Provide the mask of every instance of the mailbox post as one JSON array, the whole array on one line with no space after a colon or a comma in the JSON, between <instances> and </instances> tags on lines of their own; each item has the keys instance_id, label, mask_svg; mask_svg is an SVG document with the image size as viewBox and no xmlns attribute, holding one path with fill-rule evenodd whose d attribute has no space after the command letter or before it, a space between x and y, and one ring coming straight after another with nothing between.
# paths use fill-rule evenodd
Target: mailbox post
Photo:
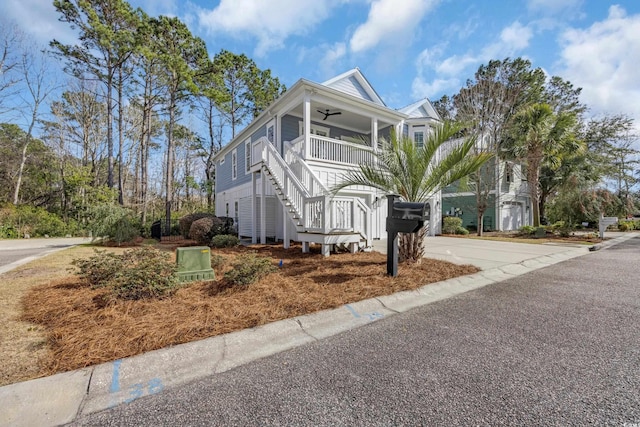
<instances>
[{"instance_id":1,"label":"mailbox post","mask_svg":"<svg viewBox=\"0 0 640 427\"><path fill-rule=\"evenodd\" d=\"M617 224L618 222L618 218L616 217L604 217L601 213L601 216L599 222L599 229L600 239L604 239L604 233L606 229L607 229L609 225Z\"/></svg>"},{"instance_id":2,"label":"mailbox post","mask_svg":"<svg viewBox=\"0 0 640 427\"><path fill-rule=\"evenodd\" d=\"M399 196L395 195L388 195L388 214L386 222L387 238L387 274L393 277L397 277L398 265L398 233L414 233L419 231L424 225L424 221L430 219L430 207L429 203L402 202L398 201Z\"/></svg>"}]
</instances>

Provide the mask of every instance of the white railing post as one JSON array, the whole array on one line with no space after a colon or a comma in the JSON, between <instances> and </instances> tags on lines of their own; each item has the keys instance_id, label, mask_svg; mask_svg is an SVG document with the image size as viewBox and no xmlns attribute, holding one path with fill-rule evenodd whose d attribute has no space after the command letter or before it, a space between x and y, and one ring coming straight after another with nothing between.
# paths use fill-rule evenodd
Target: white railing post
<instances>
[{"instance_id":1,"label":"white railing post","mask_svg":"<svg viewBox=\"0 0 640 427\"><path fill-rule=\"evenodd\" d=\"M289 249L290 243L288 232L288 224L289 220L288 209L289 209L286 205L288 201L283 201L283 245L284 249ZM288 190L289 184L287 179L284 185L284 195L288 198L288 194L289 194Z\"/></svg>"},{"instance_id":2,"label":"white railing post","mask_svg":"<svg viewBox=\"0 0 640 427\"><path fill-rule=\"evenodd\" d=\"M331 228L331 222L332 218L330 206L330 198L325 195L322 200L322 210L323 222L322 226L323 230L323 234L327 234Z\"/></svg>"},{"instance_id":3,"label":"white railing post","mask_svg":"<svg viewBox=\"0 0 640 427\"><path fill-rule=\"evenodd\" d=\"M266 173L262 169L261 176L261 187L260 210L260 244L266 244L266 183Z\"/></svg>"},{"instance_id":4,"label":"white railing post","mask_svg":"<svg viewBox=\"0 0 640 427\"><path fill-rule=\"evenodd\" d=\"M308 160L309 156L311 126L310 121L311 107L310 94L306 93L304 99L303 107L303 111L304 131L303 129L304 137L304 153L303 158Z\"/></svg>"},{"instance_id":5,"label":"white railing post","mask_svg":"<svg viewBox=\"0 0 640 427\"><path fill-rule=\"evenodd\" d=\"M357 199L353 198L350 204L351 206L351 223L352 231L357 231L356 224L356 200Z\"/></svg>"}]
</instances>

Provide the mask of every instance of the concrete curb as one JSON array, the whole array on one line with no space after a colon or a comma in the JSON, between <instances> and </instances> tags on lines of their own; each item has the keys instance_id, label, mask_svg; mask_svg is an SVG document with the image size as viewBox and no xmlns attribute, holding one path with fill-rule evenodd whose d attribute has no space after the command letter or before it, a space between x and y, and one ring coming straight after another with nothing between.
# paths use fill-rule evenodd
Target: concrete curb
<instances>
[{"instance_id":1,"label":"concrete curb","mask_svg":"<svg viewBox=\"0 0 640 427\"><path fill-rule=\"evenodd\" d=\"M370 299L332 309L283 320L257 327L163 349L87 368L0 387L0 399L3 409L0 413L0 426L54 426L69 423L79 417L131 402L136 399L158 393L166 388L180 385L237 367L258 359L353 329L384 318L495 283L589 253L589 249L585 247L527 260L520 263L481 271L477 273L426 285L418 289ZM640 232L607 241L602 247L609 247L640 235Z\"/></svg>"},{"instance_id":2,"label":"concrete curb","mask_svg":"<svg viewBox=\"0 0 640 427\"><path fill-rule=\"evenodd\" d=\"M623 236L610 240L595 244L588 249L591 251L595 251L615 245L640 235L640 233L635 232L631 232Z\"/></svg>"}]
</instances>

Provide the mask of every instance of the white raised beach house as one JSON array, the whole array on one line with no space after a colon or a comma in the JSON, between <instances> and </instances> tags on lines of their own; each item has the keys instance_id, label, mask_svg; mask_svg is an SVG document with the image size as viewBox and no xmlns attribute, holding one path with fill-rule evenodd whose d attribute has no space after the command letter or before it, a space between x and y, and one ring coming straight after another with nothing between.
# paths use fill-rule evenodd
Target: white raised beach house
<instances>
[{"instance_id":1,"label":"white raised beach house","mask_svg":"<svg viewBox=\"0 0 640 427\"><path fill-rule=\"evenodd\" d=\"M388 138L392 130L410 136L419 144L425 139L430 127L441 120L427 98L397 111L387 107L357 67L321 84L303 79L299 80L254 120L216 155L216 215L235 217L240 237L250 237L254 243L266 243L267 239L283 242L285 248L293 241L302 243L304 251L308 251L310 243L322 245L322 253L326 256L335 245L347 246L353 251L371 246L372 240L386 237L385 224L387 210L385 194L368 187L349 187L334 195L329 192L346 171L366 162L371 162L382 138ZM430 199L431 217L428 235L439 234L442 214L440 193Z\"/></svg>"}]
</instances>

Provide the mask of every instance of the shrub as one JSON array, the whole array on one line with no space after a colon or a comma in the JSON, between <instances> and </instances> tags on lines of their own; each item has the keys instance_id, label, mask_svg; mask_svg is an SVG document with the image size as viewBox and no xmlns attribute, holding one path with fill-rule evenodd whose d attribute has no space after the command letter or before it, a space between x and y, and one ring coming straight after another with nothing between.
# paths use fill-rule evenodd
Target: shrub
<instances>
[{"instance_id":1,"label":"shrub","mask_svg":"<svg viewBox=\"0 0 640 427\"><path fill-rule=\"evenodd\" d=\"M134 214L131 210L118 205L114 203L99 205L92 209L91 214L92 221L89 228L92 232L94 237L106 237L114 241L118 244L131 241L136 237L140 235L140 225Z\"/></svg>"},{"instance_id":2,"label":"shrub","mask_svg":"<svg viewBox=\"0 0 640 427\"><path fill-rule=\"evenodd\" d=\"M226 263L227 259L223 256L212 252L211 255L211 266L214 270L218 270Z\"/></svg>"},{"instance_id":3,"label":"shrub","mask_svg":"<svg viewBox=\"0 0 640 427\"><path fill-rule=\"evenodd\" d=\"M124 269L124 261L121 255L117 255L111 252L94 250L94 255L88 258L80 259L73 259L72 264L80 269L77 274L95 288L108 285L109 281L120 271Z\"/></svg>"},{"instance_id":4,"label":"shrub","mask_svg":"<svg viewBox=\"0 0 640 427\"><path fill-rule=\"evenodd\" d=\"M16 206L8 203L0 204L0 238L8 238L23 237L26 233L33 237L38 236L63 236L77 231L77 224L68 225L57 215L48 211L44 208L27 205Z\"/></svg>"},{"instance_id":5,"label":"shrub","mask_svg":"<svg viewBox=\"0 0 640 427\"><path fill-rule=\"evenodd\" d=\"M259 257L253 253L240 255L232 265L233 269L224 274L224 278L235 285L248 286L278 269L274 266L271 259L263 257Z\"/></svg>"},{"instance_id":6,"label":"shrub","mask_svg":"<svg viewBox=\"0 0 640 427\"><path fill-rule=\"evenodd\" d=\"M211 246L218 248L234 247L238 245L240 241L238 237L234 235L226 234L220 234L214 236L211 241Z\"/></svg>"},{"instance_id":7,"label":"shrub","mask_svg":"<svg viewBox=\"0 0 640 427\"><path fill-rule=\"evenodd\" d=\"M456 234L457 229L462 227L462 219L458 217L446 217L443 220L442 234Z\"/></svg>"},{"instance_id":8,"label":"shrub","mask_svg":"<svg viewBox=\"0 0 640 427\"><path fill-rule=\"evenodd\" d=\"M219 234L219 231L224 228L224 221L216 217L207 217L196 220L192 224L189 234L190 238L203 245L209 245L214 235Z\"/></svg>"},{"instance_id":9,"label":"shrub","mask_svg":"<svg viewBox=\"0 0 640 427\"><path fill-rule=\"evenodd\" d=\"M222 234L233 235L237 235L237 231L234 225L234 219L230 217L217 217L224 222L223 226L220 227L215 230L215 234L214 235Z\"/></svg>"},{"instance_id":10,"label":"shrub","mask_svg":"<svg viewBox=\"0 0 640 427\"><path fill-rule=\"evenodd\" d=\"M524 236L528 235L532 235L535 233L536 229L535 227L529 225L525 225L519 228L519 234Z\"/></svg>"},{"instance_id":11,"label":"shrub","mask_svg":"<svg viewBox=\"0 0 640 427\"><path fill-rule=\"evenodd\" d=\"M460 235L468 235L469 233L469 231L465 228L461 226L460 226L456 228L455 233L455 234Z\"/></svg>"},{"instance_id":12,"label":"shrub","mask_svg":"<svg viewBox=\"0 0 640 427\"><path fill-rule=\"evenodd\" d=\"M618 225L618 229L621 231L630 231L635 229L635 226L634 221L628 220L622 220L624 221L619 221Z\"/></svg>"},{"instance_id":13,"label":"shrub","mask_svg":"<svg viewBox=\"0 0 640 427\"><path fill-rule=\"evenodd\" d=\"M88 282L93 287L106 287L110 289L112 295L116 298L134 300L145 298L155 298L165 296L176 290L179 285L176 273L177 267L167 254L150 247L143 247L126 251L119 255L96 250L96 254L87 259L74 259L72 263L80 269L78 275Z\"/></svg>"},{"instance_id":14,"label":"shrub","mask_svg":"<svg viewBox=\"0 0 640 427\"><path fill-rule=\"evenodd\" d=\"M181 285L176 275L177 267L167 253L148 247L144 247L126 251L122 254L125 264L125 268L117 273L109 282L113 294L116 298L135 300L146 298L158 298L172 293Z\"/></svg>"},{"instance_id":15,"label":"shrub","mask_svg":"<svg viewBox=\"0 0 640 427\"><path fill-rule=\"evenodd\" d=\"M192 224L196 221L203 218L212 218L216 216L214 214L201 212L199 213L194 213L186 215L180 218L178 222L178 225L180 232L185 239L191 237L190 232Z\"/></svg>"}]
</instances>

